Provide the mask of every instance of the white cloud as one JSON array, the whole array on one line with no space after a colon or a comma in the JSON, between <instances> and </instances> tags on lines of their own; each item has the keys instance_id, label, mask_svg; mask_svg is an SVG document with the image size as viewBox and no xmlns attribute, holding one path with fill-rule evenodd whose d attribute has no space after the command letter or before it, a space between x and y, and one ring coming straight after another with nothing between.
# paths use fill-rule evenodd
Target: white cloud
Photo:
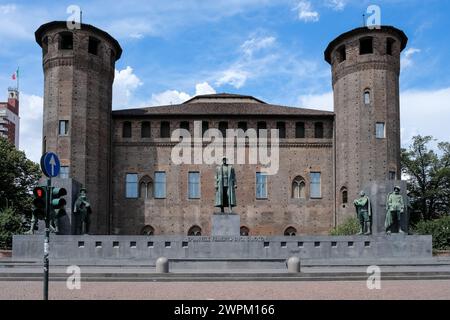
<instances>
[{"instance_id":1,"label":"white cloud","mask_svg":"<svg viewBox=\"0 0 450 320\"><path fill-rule=\"evenodd\" d=\"M272 46L275 42L276 38L272 36L268 36L270 37L255 37L250 39L246 41L241 45L241 49L243 50L246 55L251 56L253 55L253 53L265 48Z\"/></svg>"},{"instance_id":2,"label":"white cloud","mask_svg":"<svg viewBox=\"0 0 450 320\"><path fill-rule=\"evenodd\" d=\"M401 92L400 98L401 132L402 147L408 147L414 135L431 135L439 141L450 141L450 127L448 124L448 117L442 116L448 114L448 101L450 101L450 88L446 88L435 90L410 90ZM333 92L326 92L326 93L314 95L303 95L299 97L299 104L301 107L331 111L333 110Z\"/></svg>"},{"instance_id":3,"label":"white cloud","mask_svg":"<svg viewBox=\"0 0 450 320\"><path fill-rule=\"evenodd\" d=\"M196 91L195 95L199 95L214 94L216 93L215 89L208 84L207 82L202 82L204 83L200 83L196 84Z\"/></svg>"},{"instance_id":4,"label":"white cloud","mask_svg":"<svg viewBox=\"0 0 450 320\"><path fill-rule=\"evenodd\" d=\"M327 92L327 93L315 95L303 95L299 97L299 105L300 107L309 108L328 111L333 111L333 104L334 106L333 97L333 92Z\"/></svg>"},{"instance_id":5,"label":"white cloud","mask_svg":"<svg viewBox=\"0 0 450 320\"><path fill-rule=\"evenodd\" d=\"M334 10L338 11L342 11L345 7L347 4L347 0L326 0L325 4L329 7L333 9Z\"/></svg>"},{"instance_id":6,"label":"white cloud","mask_svg":"<svg viewBox=\"0 0 450 320\"><path fill-rule=\"evenodd\" d=\"M305 0L301 0L298 4L298 5L293 9L297 11L298 15L298 19L305 22L315 22L319 21L320 16L318 12L314 10L310 2Z\"/></svg>"},{"instance_id":7,"label":"white cloud","mask_svg":"<svg viewBox=\"0 0 450 320\"><path fill-rule=\"evenodd\" d=\"M149 103L144 104L143 106L160 106L169 105L180 104L194 97L185 92L176 90L167 90L156 94L152 94L152 97ZM195 96L199 95L212 94L216 93L215 89L211 86L210 86L208 82L203 82L201 83L197 83L195 87Z\"/></svg>"},{"instance_id":8,"label":"white cloud","mask_svg":"<svg viewBox=\"0 0 450 320\"><path fill-rule=\"evenodd\" d=\"M412 90L401 92L401 116L402 138L402 145L406 147L409 145L413 136L419 134L423 136L427 135L431 135L440 141L450 141L450 127L448 124L448 119L447 115L449 111L448 101L450 101L450 87L438 90Z\"/></svg>"},{"instance_id":9,"label":"white cloud","mask_svg":"<svg viewBox=\"0 0 450 320\"><path fill-rule=\"evenodd\" d=\"M403 69L410 67L413 65L413 55L414 55L421 52L421 50L416 48L409 48L402 53L401 61L401 65Z\"/></svg>"},{"instance_id":10,"label":"white cloud","mask_svg":"<svg viewBox=\"0 0 450 320\"><path fill-rule=\"evenodd\" d=\"M133 69L128 65L125 69L121 70L115 70L115 77L113 87L113 109L118 108L127 108L131 100L132 94L137 88L143 84L139 78L133 73Z\"/></svg>"},{"instance_id":11,"label":"white cloud","mask_svg":"<svg viewBox=\"0 0 450 320\"><path fill-rule=\"evenodd\" d=\"M27 157L35 162L39 162L42 152L42 131L43 121L42 117L43 113L43 98L39 96L26 94L27 93L20 93L20 133L19 149L25 151Z\"/></svg>"},{"instance_id":12,"label":"white cloud","mask_svg":"<svg viewBox=\"0 0 450 320\"><path fill-rule=\"evenodd\" d=\"M216 82L217 87L225 84L230 85L238 89L242 87L245 83L246 82L248 77L249 77L249 72L243 70L238 66L234 66L222 72L219 78Z\"/></svg>"},{"instance_id":13,"label":"white cloud","mask_svg":"<svg viewBox=\"0 0 450 320\"><path fill-rule=\"evenodd\" d=\"M4 5L0 5L0 14L10 14L16 11L17 8L16 5L12 4L8 4Z\"/></svg>"},{"instance_id":14,"label":"white cloud","mask_svg":"<svg viewBox=\"0 0 450 320\"><path fill-rule=\"evenodd\" d=\"M191 98L189 94L175 90L166 90L166 91L156 94L152 94L152 97L150 103L151 106L160 106L167 105L180 104Z\"/></svg>"}]
</instances>

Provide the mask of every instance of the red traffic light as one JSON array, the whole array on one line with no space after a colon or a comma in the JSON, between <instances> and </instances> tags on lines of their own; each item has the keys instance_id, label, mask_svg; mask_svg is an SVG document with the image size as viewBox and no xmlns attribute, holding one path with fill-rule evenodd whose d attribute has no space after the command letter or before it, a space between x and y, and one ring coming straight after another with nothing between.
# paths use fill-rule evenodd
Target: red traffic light
<instances>
[{"instance_id":1,"label":"red traffic light","mask_svg":"<svg viewBox=\"0 0 450 320\"><path fill-rule=\"evenodd\" d=\"M46 206L46 191L44 187L42 187L38 186L40 187L35 187L33 190L34 197L33 204L34 205L36 209L44 209Z\"/></svg>"},{"instance_id":2,"label":"red traffic light","mask_svg":"<svg viewBox=\"0 0 450 320\"><path fill-rule=\"evenodd\" d=\"M45 196L45 191L43 187L38 187L34 188L33 192L35 196L35 197L40 198L44 198Z\"/></svg>"}]
</instances>

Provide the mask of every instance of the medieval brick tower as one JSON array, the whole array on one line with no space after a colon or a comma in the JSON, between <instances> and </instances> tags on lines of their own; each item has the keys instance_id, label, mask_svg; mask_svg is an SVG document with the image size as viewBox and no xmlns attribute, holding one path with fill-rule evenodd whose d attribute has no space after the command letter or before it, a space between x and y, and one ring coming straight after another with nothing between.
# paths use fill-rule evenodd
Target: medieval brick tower
<instances>
[{"instance_id":1,"label":"medieval brick tower","mask_svg":"<svg viewBox=\"0 0 450 320\"><path fill-rule=\"evenodd\" d=\"M341 223L347 216L355 214L352 202L358 195L359 191L372 182L377 181L395 180L400 178L400 121L399 96L400 54L406 46L408 39L402 31L390 26L384 26L378 29L358 28L341 35L331 42L325 52L325 60L332 65L332 80L334 95L335 121L335 155L337 223Z\"/></svg>"},{"instance_id":2,"label":"medieval brick tower","mask_svg":"<svg viewBox=\"0 0 450 320\"><path fill-rule=\"evenodd\" d=\"M86 187L93 211L91 233L106 234L110 232L110 184L112 86L114 78L115 62L120 58L122 50L118 42L107 33L91 25L82 24L80 29L69 30L65 21L54 21L41 26L35 33L37 43L42 47L43 55L44 83L43 151L57 152L61 160L62 174L77 181Z\"/></svg>"}]
</instances>

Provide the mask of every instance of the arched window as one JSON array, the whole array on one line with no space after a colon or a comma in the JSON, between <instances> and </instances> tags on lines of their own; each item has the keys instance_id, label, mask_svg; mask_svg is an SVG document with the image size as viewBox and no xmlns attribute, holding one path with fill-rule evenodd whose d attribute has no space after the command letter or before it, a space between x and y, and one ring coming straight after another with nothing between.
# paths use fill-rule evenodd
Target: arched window
<instances>
[{"instance_id":1,"label":"arched window","mask_svg":"<svg viewBox=\"0 0 450 320\"><path fill-rule=\"evenodd\" d=\"M370 105L371 103L371 94L369 89L366 89L364 92L364 104L366 105Z\"/></svg>"},{"instance_id":2,"label":"arched window","mask_svg":"<svg viewBox=\"0 0 450 320\"><path fill-rule=\"evenodd\" d=\"M201 228L199 226L195 225L190 228L188 232L188 236L201 236Z\"/></svg>"},{"instance_id":3,"label":"arched window","mask_svg":"<svg viewBox=\"0 0 450 320\"><path fill-rule=\"evenodd\" d=\"M240 231L240 235L243 236L249 236L249 231L250 231L248 227L244 226L241 226Z\"/></svg>"},{"instance_id":4,"label":"arched window","mask_svg":"<svg viewBox=\"0 0 450 320\"><path fill-rule=\"evenodd\" d=\"M131 122L127 121L125 121L124 123L123 121L122 136L124 138L131 138L132 136L132 127Z\"/></svg>"},{"instance_id":5,"label":"arched window","mask_svg":"<svg viewBox=\"0 0 450 320\"><path fill-rule=\"evenodd\" d=\"M154 229L151 225L148 225L144 226L141 230L141 235L153 236L154 234Z\"/></svg>"},{"instance_id":6,"label":"arched window","mask_svg":"<svg viewBox=\"0 0 450 320\"><path fill-rule=\"evenodd\" d=\"M142 177L140 181L139 182L139 197L145 199L149 199L153 193L153 182L151 178L147 175L143 177Z\"/></svg>"},{"instance_id":7,"label":"arched window","mask_svg":"<svg viewBox=\"0 0 450 320\"><path fill-rule=\"evenodd\" d=\"M292 198L297 199L306 199L305 185L306 187L305 180L300 176L298 176L293 180L292 185Z\"/></svg>"},{"instance_id":8,"label":"arched window","mask_svg":"<svg viewBox=\"0 0 450 320\"><path fill-rule=\"evenodd\" d=\"M284 232L284 236L296 236L297 234L297 230L293 227L288 227Z\"/></svg>"},{"instance_id":9,"label":"arched window","mask_svg":"<svg viewBox=\"0 0 450 320\"><path fill-rule=\"evenodd\" d=\"M341 190L341 200L342 204L347 204L348 202L348 191L346 187L342 187Z\"/></svg>"}]
</instances>

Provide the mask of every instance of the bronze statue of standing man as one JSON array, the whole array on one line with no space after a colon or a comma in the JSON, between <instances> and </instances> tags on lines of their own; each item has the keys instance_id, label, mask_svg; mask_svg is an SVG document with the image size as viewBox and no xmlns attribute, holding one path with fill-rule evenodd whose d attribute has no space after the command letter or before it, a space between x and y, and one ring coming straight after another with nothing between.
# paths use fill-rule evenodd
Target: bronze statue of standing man
<instances>
[{"instance_id":1,"label":"bronze statue of standing man","mask_svg":"<svg viewBox=\"0 0 450 320\"><path fill-rule=\"evenodd\" d=\"M227 158L224 157L222 160L223 161L222 165L216 168L215 183L215 189L216 193L215 200L215 207L220 207L223 214L225 212L224 208L228 206L230 213L232 213L232 208L236 206L236 194L235 189L237 188L236 181L235 172L233 167L227 163Z\"/></svg>"},{"instance_id":2,"label":"bronze statue of standing man","mask_svg":"<svg viewBox=\"0 0 450 320\"><path fill-rule=\"evenodd\" d=\"M75 217L75 233L79 235L82 234L89 234L90 224L90 215L92 212L90 204L86 194L86 188L81 188L79 195L75 203L73 212Z\"/></svg>"},{"instance_id":3,"label":"bronze statue of standing man","mask_svg":"<svg viewBox=\"0 0 450 320\"><path fill-rule=\"evenodd\" d=\"M360 223L360 231L357 235L370 235L371 233L371 215L372 217L371 209L371 205L370 198L366 195L364 191L360 191L360 198L356 199L354 203L356 210L358 219Z\"/></svg>"},{"instance_id":4,"label":"bronze statue of standing man","mask_svg":"<svg viewBox=\"0 0 450 320\"><path fill-rule=\"evenodd\" d=\"M405 210L405 206L404 202L403 197L400 193L401 190L400 187L396 186L393 193L388 194L386 205L386 210L387 210L385 222L385 229L387 234L395 233L399 233L403 234L404 232L401 227L401 217Z\"/></svg>"}]
</instances>

